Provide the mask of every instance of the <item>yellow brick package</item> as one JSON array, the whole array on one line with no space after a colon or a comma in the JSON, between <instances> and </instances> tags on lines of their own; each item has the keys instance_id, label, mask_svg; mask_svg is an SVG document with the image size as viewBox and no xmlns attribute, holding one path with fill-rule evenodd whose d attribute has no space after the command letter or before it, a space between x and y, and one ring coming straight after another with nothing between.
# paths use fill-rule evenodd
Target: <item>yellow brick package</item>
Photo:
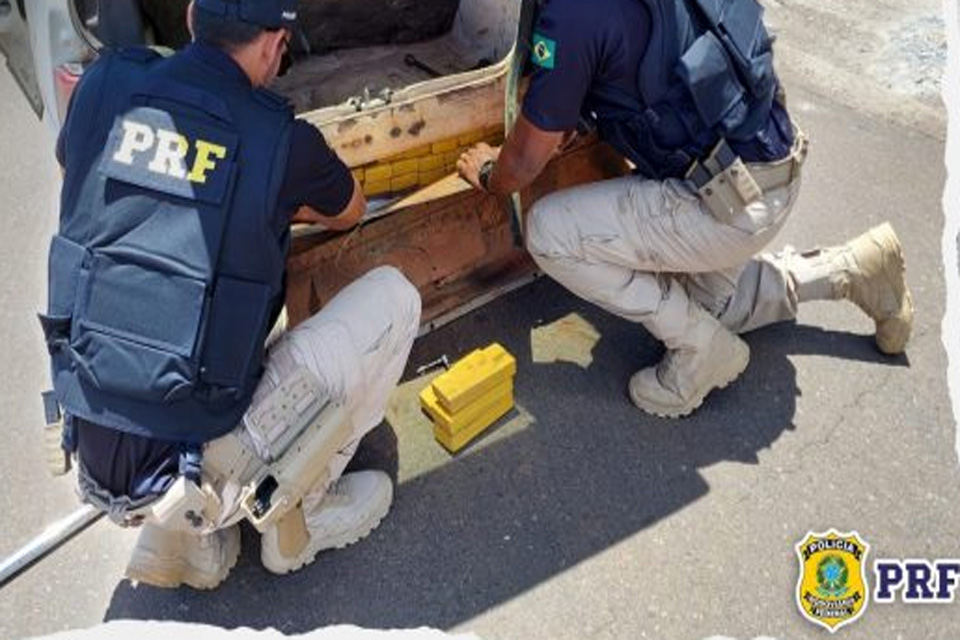
<instances>
[{"instance_id":1,"label":"yellow brick package","mask_svg":"<svg viewBox=\"0 0 960 640\"><path fill-rule=\"evenodd\" d=\"M509 412L514 403L512 392L505 396L496 398L494 403L488 406L488 414L481 416L473 422L467 424L459 431L455 433L450 433L435 423L433 428L435 439L443 445L450 453L455 453L465 446L502 416Z\"/></svg>"},{"instance_id":2,"label":"yellow brick package","mask_svg":"<svg viewBox=\"0 0 960 640\"><path fill-rule=\"evenodd\" d=\"M456 171L456 163L462 153L478 141L485 141L494 147L503 143L503 126L495 125L485 129L478 129L454 138L449 138L402 152L352 169L354 176L360 181L365 195L369 197L401 193L416 187L427 186Z\"/></svg>"},{"instance_id":3,"label":"yellow brick package","mask_svg":"<svg viewBox=\"0 0 960 640\"><path fill-rule=\"evenodd\" d=\"M514 376L516 372L516 361L500 344L494 343L483 349L474 351L455 363L449 370L433 381L432 385L440 404L447 412L455 413L490 390L498 384Z\"/></svg>"},{"instance_id":4,"label":"yellow brick package","mask_svg":"<svg viewBox=\"0 0 960 640\"><path fill-rule=\"evenodd\" d=\"M491 415L493 407L499 405L502 398L508 397L512 399L513 391L512 379L508 379L495 387L475 401L455 413L447 412L439 403L432 386L427 387L421 394L421 405L437 427L451 434L456 434L477 421L491 423L502 415L504 411L496 415Z\"/></svg>"},{"instance_id":5,"label":"yellow brick package","mask_svg":"<svg viewBox=\"0 0 960 640\"><path fill-rule=\"evenodd\" d=\"M448 371L440 375L420 393L421 406L434 422L434 434L437 440L451 452L456 452L512 408L514 403L513 392L513 380L516 370L516 360L500 345L495 343L483 349L474 351L454 364Z\"/></svg>"}]
</instances>

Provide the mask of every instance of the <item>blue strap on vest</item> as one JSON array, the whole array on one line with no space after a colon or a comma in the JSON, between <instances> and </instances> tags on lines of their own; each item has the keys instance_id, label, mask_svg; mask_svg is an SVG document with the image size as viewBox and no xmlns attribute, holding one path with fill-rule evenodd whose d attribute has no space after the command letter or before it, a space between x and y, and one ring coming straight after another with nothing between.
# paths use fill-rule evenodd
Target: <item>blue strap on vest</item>
<instances>
[{"instance_id":1,"label":"blue strap on vest","mask_svg":"<svg viewBox=\"0 0 960 640\"><path fill-rule=\"evenodd\" d=\"M643 0L651 13L651 36L637 75L642 102L618 88L605 85L595 87L584 109L594 119L599 135L637 165L640 173L652 178L681 177L696 159L704 157L722 138L730 140L749 140L766 121L777 89L777 82L772 63L771 40L762 22L763 8L754 0Z\"/></svg>"},{"instance_id":2,"label":"blue strap on vest","mask_svg":"<svg viewBox=\"0 0 960 640\"><path fill-rule=\"evenodd\" d=\"M194 443L183 444L181 451L179 462L179 475L184 477L193 482L199 486L201 482L202 454L202 445Z\"/></svg>"},{"instance_id":3,"label":"blue strap on vest","mask_svg":"<svg viewBox=\"0 0 960 640\"><path fill-rule=\"evenodd\" d=\"M60 232L52 240L49 258L49 305L41 319L52 358L54 386L65 412L101 425L159 439L196 443L206 442L234 428L246 408L261 370L263 342L275 307L281 299L285 244L270 229L289 144L290 111L266 107L246 87L205 88L205 69L192 69L173 58L168 61L119 57L112 62L111 91L100 107L110 117L99 126L102 151L88 167L74 167L73 179L84 181L75 202L64 202Z\"/></svg>"}]
</instances>

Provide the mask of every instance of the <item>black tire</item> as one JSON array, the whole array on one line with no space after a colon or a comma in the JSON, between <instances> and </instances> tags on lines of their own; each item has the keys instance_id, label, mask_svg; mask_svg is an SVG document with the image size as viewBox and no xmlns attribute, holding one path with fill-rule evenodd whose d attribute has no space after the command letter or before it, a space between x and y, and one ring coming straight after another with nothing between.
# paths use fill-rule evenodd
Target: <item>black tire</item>
<instances>
[{"instance_id":1,"label":"black tire","mask_svg":"<svg viewBox=\"0 0 960 640\"><path fill-rule=\"evenodd\" d=\"M174 49L179 49L189 43L191 39L186 22L186 13L189 0L140 0L142 11L146 20L153 27L157 44Z\"/></svg>"},{"instance_id":2,"label":"black tire","mask_svg":"<svg viewBox=\"0 0 960 640\"><path fill-rule=\"evenodd\" d=\"M314 52L340 48L370 46L380 44L419 42L437 37L449 31L459 4L459 0L379 0L375 3L352 0L302 0L300 4L300 23Z\"/></svg>"}]
</instances>

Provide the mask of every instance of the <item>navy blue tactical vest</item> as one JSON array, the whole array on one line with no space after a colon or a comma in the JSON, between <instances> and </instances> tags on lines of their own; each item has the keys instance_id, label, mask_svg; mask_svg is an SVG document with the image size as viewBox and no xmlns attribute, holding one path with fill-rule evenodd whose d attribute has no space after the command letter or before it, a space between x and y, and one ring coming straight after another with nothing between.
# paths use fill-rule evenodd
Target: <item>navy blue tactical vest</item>
<instances>
[{"instance_id":1,"label":"navy blue tactical vest","mask_svg":"<svg viewBox=\"0 0 960 640\"><path fill-rule=\"evenodd\" d=\"M638 87L643 103L620 89L609 86L594 87L584 109L586 115L595 122L600 136L638 166L639 173L652 178L682 177L694 160L705 157L722 137L730 142L749 141L767 121L778 85L772 62L771 39L762 22L763 8L754 0L643 0L650 13L651 29L650 39L638 71Z\"/></svg>"},{"instance_id":2,"label":"navy blue tactical vest","mask_svg":"<svg viewBox=\"0 0 960 640\"><path fill-rule=\"evenodd\" d=\"M104 426L157 439L199 444L219 436L237 426L261 373L265 335L282 301L284 265L289 236L272 222L288 155L292 113L282 98L253 89L184 54L164 59L144 49L105 55L99 62L108 85L82 112L92 115L73 138L79 146L67 163L59 232L52 240L49 257L49 298L47 314L41 316L51 356L54 389L65 412Z\"/></svg>"}]
</instances>

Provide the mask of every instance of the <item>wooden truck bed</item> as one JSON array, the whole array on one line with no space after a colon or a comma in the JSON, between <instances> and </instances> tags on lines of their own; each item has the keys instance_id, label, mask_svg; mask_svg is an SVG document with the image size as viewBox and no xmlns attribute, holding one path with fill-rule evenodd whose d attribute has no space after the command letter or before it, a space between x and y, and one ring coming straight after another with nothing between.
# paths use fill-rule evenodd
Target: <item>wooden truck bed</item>
<instances>
[{"instance_id":1,"label":"wooden truck bed","mask_svg":"<svg viewBox=\"0 0 960 640\"><path fill-rule=\"evenodd\" d=\"M303 5L318 16L303 15L313 42L329 42L349 36L365 43L360 46L347 45L316 55L298 65L274 87L293 101L301 118L319 128L330 145L354 172L377 214L354 231L339 234L297 228L289 261L287 306L290 321L296 323L316 311L347 284L377 265L392 265L402 270L422 293L424 329L428 329L534 278L535 267L527 252L514 244L509 215L498 199L476 191L454 175L456 161L462 151L481 140L497 145L503 141L505 110L517 101L504 98L518 93L514 43L521 13L518 0L459 0L448 7L455 12L443 18L447 31L421 39L399 36L385 43L379 36L334 30L328 23L334 17L354 29L377 29L385 26L345 19L344 11L359 10L362 5L339 0L314 0ZM591 139L583 139L553 160L521 199L524 210L544 194L560 188L622 174L625 166L617 153ZM437 78L404 62L408 54L441 73ZM424 7L410 0L402 15L424 17ZM329 27L325 34L315 30Z\"/></svg>"},{"instance_id":2,"label":"wooden truck bed","mask_svg":"<svg viewBox=\"0 0 960 640\"><path fill-rule=\"evenodd\" d=\"M527 251L514 245L507 210L497 198L474 190L456 175L449 175L393 205L389 212L347 233L311 233L309 229L297 229L288 265L287 311L292 326L320 309L336 292L370 269L384 264L399 268L418 287L423 299L422 327L427 331L534 279L535 266ZM605 145L588 138L554 159L534 184L521 195L525 209L546 193L565 187L624 174L623 159Z\"/></svg>"}]
</instances>

